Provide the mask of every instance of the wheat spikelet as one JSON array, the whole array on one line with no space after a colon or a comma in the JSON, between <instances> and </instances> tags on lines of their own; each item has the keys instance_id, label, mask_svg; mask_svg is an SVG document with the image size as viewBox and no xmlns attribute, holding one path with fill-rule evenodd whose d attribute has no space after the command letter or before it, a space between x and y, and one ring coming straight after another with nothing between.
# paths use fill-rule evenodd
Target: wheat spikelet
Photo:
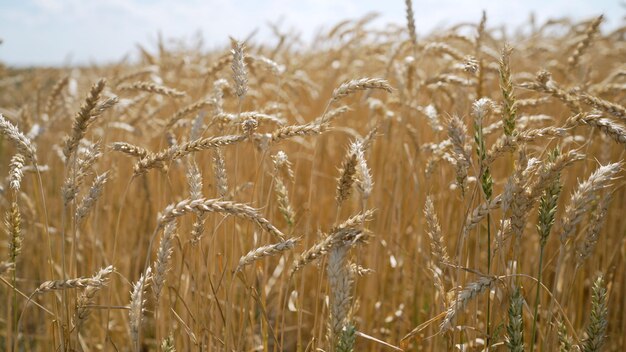
<instances>
[{"instance_id":1,"label":"wheat spikelet","mask_svg":"<svg viewBox=\"0 0 626 352\"><path fill-rule=\"evenodd\" d=\"M437 264L451 262L444 242L440 224L437 216L431 196L428 194L424 208L424 215L426 219L427 227L427 234L431 241L431 252Z\"/></svg>"},{"instance_id":2,"label":"wheat spikelet","mask_svg":"<svg viewBox=\"0 0 626 352\"><path fill-rule=\"evenodd\" d=\"M83 104L74 119L71 133L65 140L65 145L63 150L66 160L69 160L76 150L80 141L84 138L87 129L104 110L112 104L114 104L118 100L113 100L105 105L98 106L99 101L106 84L106 79L101 79L93 85Z\"/></svg>"},{"instance_id":3,"label":"wheat spikelet","mask_svg":"<svg viewBox=\"0 0 626 352\"><path fill-rule=\"evenodd\" d=\"M356 169L357 163L356 150L354 149L358 146L353 143L350 147L348 152L345 157L340 170L340 176L337 180L336 202L340 205L342 202L350 196L353 184L355 180Z\"/></svg>"},{"instance_id":4,"label":"wheat spikelet","mask_svg":"<svg viewBox=\"0 0 626 352\"><path fill-rule=\"evenodd\" d=\"M470 79L462 77L457 75L451 74L441 74L434 77L428 79L424 81L424 85L432 85L436 86L436 88L440 87L444 84L448 84L453 85L464 87L473 87L477 85L477 81L474 79Z\"/></svg>"},{"instance_id":5,"label":"wheat spikelet","mask_svg":"<svg viewBox=\"0 0 626 352\"><path fill-rule=\"evenodd\" d=\"M453 303L448 309L443 321L440 326L441 331L446 331L452 328L452 323L454 322L457 315L460 310L464 309L467 304L481 293L488 289L493 285L497 278L490 276L481 276L478 280L467 285L458 295Z\"/></svg>"},{"instance_id":6,"label":"wheat spikelet","mask_svg":"<svg viewBox=\"0 0 626 352\"><path fill-rule=\"evenodd\" d=\"M141 147L124 142L115 142L110 145L110 148L113 150L130 156L142 158L146 157L149 153L147 150Z\"/></svg>"},{"instance_id":7,"label":"wheat spikelet","mask_svg":"<svg viewBox=\"0 0 626 352\"><path fill-rule=\"evenodd\" d=\"M247 120L251 119L257 122L270 122L279 126L285 125L285 120L281 118L263 113L255 111L247 111L236 114L231 114L223 112L216 114L214 118L221 121L226 122L233 123L241 123Z\"/></svg>"},{"instance_id":8,"label":"wheat spikelet","mask_svg":"<svg viewBox=\"0 0 626 352\"><path fill-rule=\"evenodd\" d=\"M468 172L471 162L471 158L469 152L469 147L466 143L467 127L459 117L455 116L450 119L448 126L448 135L452 143L454 164L456 172L456 179L458 187L462 190L463 194L466 187Z\"/></svg>"},{"instance_id":9,"label":"wheat spikelet","mask_svg":"<svg viewBox=\"0 0 626 352\"><path fill-rule=\"evenodd\" d=\"M373 187L373 183L371 174L364 155L364 148L362 142L356 142L355 148L354 152L356 157L356 168L355 179L357 188L361 195L364 200L368 199L371 194Z\"/></svg>"},{"instance_id":10,"label":"wheat spikelet","mask_svg":"<svg viewBox=\"0 0 626 352\"><path fill-rule=\"evenodd\" d=\"M256 223L262 228L272 235L276 236L282 240L284 236L281 231L274 226L267 220L258 214L257 210L247 205L233 202L214 199L202 199L187 199L171 205L167 206L158 219L159 226L163 226L176 218L192 212L216 212L229 214L247 219Z\"/></svg>"},{"instance_id":11,"label":"wheat spikelet","mask_svg":"<svg viewBox=\"0 0 626 352\"><path fill-rule=\"evenodd\" d=\"M536 199L559 178L561 171L573 163L584 159L585 156L575 151L569 151L568 153L560 154L552 161L539 170L537 178L528 188L529 199Z\"/></svg>"},{"instance_id":12,"label":"wheat spikelet","mask_svg":"<svg viewBox=\"0 0 626 352\"><path fill-rule=\"evenodd\" d=\"M498 195L492 199L480 205L473 210L471 214L468 215L463 231L464 236L467 236L470 230L479 224L487 215L490 211L496 209L500 208L502 201L502 195Z\"/></svg>"},{"instance_id":13,"label":"wheat spikelet","mask_svg":"<svg viewBox=\"0 0 626 352\"><path fill-rule=\"evenodd\" d=\"M449 45L443 42L432 42L424 45L424 52L431 52L443 54L447 54L455 60L458 61L463 61L466 55Z\"/></svg>"},{"instance_id":14,"label":"wheat spikelet","mask_svg":"<svg viewBox=\"0 0 626 352\"><path fill-rule=\"evenodd\" d=\"M285 126L273 131L270 136L270 143L276 143L283 140L294 137L299 136L304 136L317 135L322 133L328 130L329 126L327 123L319 124L315 122L307 123L308 124Z\"/></svg>"},{"instance_id":15,"label":"wheat spikelet","mask_svg":"<svg viewBox=\"0 0 626 352\"><path fill-rule=\"evenodd\" d=\"M414 48L416 48L417 44L417 38L415 22L413 9L412 8L412 1L410 0L405 0L406 17L407 21L407 27L408 29L411 42Z\"/></svg>"},{"instance_id":16,"label":"wheat spikelet","mask_svg":"<svg viewBox=\"0 0 626 352\"><path fill-rule=\"evenodd\" d=\"M232 59L231 68L233 72L233 80L235 84L235 89L237 97L241 99L245 96L248 89L248 80L246 66L244 59L244 44L230 37L232 50L231 48Z\"/></svg>"},{"instance_id":17,"label":"wheat spikelet","mask_svg":"<svg viewBox=\"0 0 626 352\"><path fill-rule=\"evenodd\" d=\"M387 91L390 94L393 90L392 88L386 80L378 78L370 78L366 77L362 78L353 80L343 83L333 91L332 95L331 102L334 102L346 97L359 91L373 89L379 89Z\"/></svg>"},{"instance_id":18,"label":"wheat spikelet","mask_svg":"<svg viewBox=\"0 0 626 352\"><path fill-rule=\"evenodd\" d=\"M99 270L92 278L97 282L101 282L103 284L97 286L87 285L82 293L78 296L75 313L75 327L80 330L80 329L85 323L91 312L88 306L92 304L98 291L106 284L107 276L114 271L114 267L110 265Z\"/></svg>"},{"instance_id":19,"label":"wheat spikelet","mask_svg":"<svg viewBox=\"0 0 626 352\"><path fill-rule=\"evenodd\" d=\"M595 247L607 215L613 194L611 193L606 193L600 200L592 216L590 225L588 226L586 234L582 244L577 249L577 253L576 257L577 261L577 266L580 266L591 254Z\"/></svg>"},{"instance_id":20,"label":"wheat spikelet","mask_svg":"<svg viewBox=\"0 0 626 352\"><path fill-rule=\"evenodd\" d=\"M373 269L366 268L360 265L354 263L350 263L350 270L353 276L355 275L358 276L364 276L375 272Z\"/></svg>"},{"instance_id":21,"label":"wheat spikelet","mask_svg":"<svg viewBox=\"0 0 626 352\"><path fill-rule=\"evenodd\" d=\"M7 213L5 219L5 226L7 230L9 239L9 250L11 262L15 263L16 259L20 254L22 249L23 237L21 223L21 215L19 207L17 201L12 201L10 209Z\"/></svg>"},{"instance_id":22,"label":"wheat spikelet","mask_svg":"<svg viewBox=\"0 0 626 352\"><path fill-rule=\"evenodd\" d=\"M356 243L363 243L367 240L367 236L360 230L352 228L341 228L334 231L329 235L302 253L298 259L294 263L291 269L290 276L291 276L308 264L309 264L327 254L329 251L345 242Z\"/></svg>"},{"instance_id":23,"label":"wheat spikelet","mask_svg":"<svg viewBox=\"0 0 626 352\"><path fill-rule=\"evenodd\" d=\"M352 324L348 322L344 327L341 332L338 343L336 347L336 352L354 352L354 347L356 339L356 335L357 333L356 328Z\"/></svg>"},{"instance_id":24,"label":"wheat spikelet","mask_svg":"<svg viewBox=\"0 0 626 352\"><path fill-rule=\"evenodd\" d=\"M362 225L364 223L372 220L374 212L371 208L367 210L349 218L340 224L334 227L331 232L342 230L350 228L355 228Z\"/></svg>"},{"instance_id":25,"label":"wheat spikelet","mask_svg":"<svg viewBox=\"0 0 626 352\"><path fill-rule=\"evenodd\" d=\"M565 325L560 319L557 324L558 326L559 352L570 352L574 351L574 342L573 342L571 337L567 334L567 330Z\"/></svg>"},{"instance_id":26,"label":"wheat spikelet","mask_svg":"<svg viewBox=\"0 0 626 352\"><path fill-rule=\"evenodd\" d=\"M85 288L89 286L98 287L103 286L103 281L93 277L87 278L77 278L64 280L60 280L48 281L44 282L36 289L35 293L40 294L52 291L69 289L80 288Z\"/></svg>"},{"instance_id":27,"label":"wheat spikelet","mask_svg":"<svg viewBox=\"0 0 626 352\"><path fill-rule=\"evenodd\" d=\"M546 122L553 121L554 117L548 115L542 114L538 114L536 115L522 115L518 117L516 125L518 126L520 130L524 130L530 124ZM499 120L483 128L483 134L488 135L492 134L500 130L503 125L503 121ZM503 139L502 135L499 139Z\"/></svg>"},{"instance_id":28,"label":"wheat spikelet","mask_svg":"<svg viewBox=\"0 0 626 352\"><path fill-rule=\"evenodd\" d=\"M44 113L48 118L52 116L53 110L55 106L55 103L61 94L63 89L68 85L69 81L69 77L65 76L56 82L52 88L45 105L44 109Z\"/></svg>"},{"instance_id":29,"label":"wheat spikelet","mask_svg":"<svg viewBox=\"0 0 626 352\"><path fill-rule=\"evenodd\" d=\"M295 223L295 213L291 205L289 198L289 194L286 186L280 177L274 177L274 188L276 195L278 204L278 208L281 213L284 217L288 225L293 226Z\"/></svg>"},{"instance_id":30,"label":"wheat spikelet","mask_svg":"<svg viewBox=\"0 0 626 352\"><path fill-rule=\"evenodd\" d=\"M213 168L214 172L217 191L219 198L226 199L228 192L228 178L227 176L225 162L222 150L219 148L214 149L213 162Z\"/></svg>"},{"instance_id":31,"label":"wheat spikelet","mask_svg":"<svg viewBox=\"0 0 626 352\"><path fill-rule=\"evenodd\" d=\"M505 44L502 50L501 58L499 64L499 71L500 87L503 98L503 122L504 134L507 136L514 136L517 111L516 104L516 100L513 91L513 87L510 66L510 56L512 49Z\"/></svg>"},{"instance_id":32,"label":"wheat spikelet","mask_svg":"<svg viewBox=\"0 0 626 352\"><path fill-rule=\"evenodd\" d=\"M602 276L600 276L594 281L592 297L590 320L587 329L586 328L587 338L582 343L582 352L597 352L601 350L606 341L606 335L608 323L607 290L604 286L604 280Z\"/></svg>"},{"instance_id":33,"label":"wheat spikelet","mask_svg":"<svg viewBox=\"0 0 626 352\"><path fill-rule=\"evenodd\" d=\"M278 77L282 75L285 71L285 67L269 58L261 55L257 55L247 54L244 58L245 63L252 66L261 66L263 67L274 75Z\"/></svg>"},{"instance_id":34,"label":"wheat spikelet","mask_svg":"<svg viewBox=\"0 0 626 352\"><path fill-rule=\"evenodd\" d=\"M542 70L536 74L536 82L527 82L520 84L521 87L541 92L547 93L560 100L569 107L574 114L577 114L581 112L579 101L576 97L562 89L552 78L552 74L548 71Z\"/></svg>"},{"instance_id":35,"label":"wheat spikelet","mask_svg":"<svg viewBox=\"0 0 626 352\"><path fill-rule=\"evenodd\" d=\"M254 133L257 129L259 124L257 120L252 117L247 118L241 122L241 128L244 134L250 139L252 139Z\"/></svg>"},{"instance_id":36,"label":"wheat spikelet","mask_svg":"<svg viewBox=\"0 0 626 352\"><path fill-rule=\"evenodd\" d=\"M139 343L143 317L145 300L144 296L149 282L152 276L151 267L148 267L145 273L141 275L138 281L134 283L131 293L131 297L129 311L130 334L134 350L139 352Z\"/></svg>"},{"instance_id":37,"label":"wheat spikelet","mask_svg":"<svg viewBox=\"0 0 626 352\"><path fill-rule=\"evenodd\" d=\"M513 152L520 144L532 142L543 137L562 137L566 136L566 128L547 127L546 128L542 128L523 131L518 133L514 136L510 136L504 135L498 139L487 153L485 160L485 164L491 164L499 157L508 152Z\"/></svg>"},{"instance_id":38,"label":"wheat spikelet","mask_svg":"<svg viewBox=\"0 0 626 352\"><path fill-rule=\"evenodd\" d=\"M343 105L343 106L338 107L328 111L323 115L317 118L313 121L313 123L326 126L328 124L332 122L350 110L348 106Z\"/></svg>"},{"instance_id":39,"label":"wheat spikelet","mask_svg":"<svg viewBox=\"0 0 626 352\"><path fill-rule=\"evenodd\" d=\"M176 221L171 221L165 225L162 238L161 238L154 265L154 272L152 276L152 290L155 297L155 300L158 304L165 281L167 273L169 270L169 263L173 250L172 240L176 235Z\"/></svg>"},{"instance_id":40,"label":"wheat spikelet","mask_svg":"<svg viewBox=\"0 0 626 352\"><path fill-rule=\"evenodd\" d=\"M567 60L570 70L578 66L581 57L585 52L590 45L593 38L598 31L599 30L599 26L603 19L603 14L592 21L589 25L586 31L582 40L578 42L573 53Z\"/></svg>"},{"instance_id":41,"label":"wheat spikelet","mask_svg":"<svg viewBox=\"0 0 626 352\"><path fill-rule=\"evenodd\" d=\"M328 279L330 290L330 318L328 330L329 330L328 336L331 346L331 351L335 350L339 344L343 329L348 322L351 303L352 280L350 266L349 268L347 257L349 246L344 244L336 247L329 251L327 269Z\"/></svg>"},{"instance_id":42,"label":"wheat spikelet","mask_svg":"<svg viewBox=\"0 0 626 352\"><path fill-rule=\"evenodd\" d=\"M555 220L559 196L560 196L562 186L560 180L561 173L560 170L552 171L549 170L557 159L561 156L559 149L555 149L550 155L554 162L545 166L542 171L544 174L554 172L556 176L544 179L550 180L545 182L547 185L540 199L538 220L537 229L540 236L540 241L541 247L545 246Z\"/></svg>"},{"instance_id":43,"label":"wheat spikelet","mask_svg":"<svg viewBox=\"0 0 626 352\"><path fill-rule=\"evenodd\" d=\"M519 287L516 287L513 292L510 299L510 305L508 311L509 320L507 327L506 345L511 352L525 352L523 333L523 309L524 299L520 291Z\"/></svg>"},{"instance_id":44,"label":"wheat spikelet","mask_svg":"<svg viewBox=\"0 0 626 352\"><path fill-rule=\"evenodd\" d=\"M98 176L97 175L87 195L83 198L81 202L78 206L75 214L76 222L79 223L86 217L102 194L105 183L108 181L109 173L108 171Z\"/></svg>"},{"instance_id":45,"label":"wheat spikelet","mask_svg":"<svg viewBox=\"0 0 626 352\"><path fill-rule=\"evenodd\" d=\"M23 171L25 162L24 157L20 154L15 154L11 159L9 166L9 183L10 187L13 192L18 192L20 189L23 176Z\"/></svg>"},{"instance_id":46,"label":"wheat spikelet","mask_svg":"<svg viewBox=\"0 0 626 352\"><path fill-rule=\"evenodd\" d=\"M213 105L213 101L205 99L203 99L184 107L177 111L168 119L164 129L168 129L172 127L180 120L186 116L196 112L204 108L205 107Z\"/></svg>"},{"instance_id":47,"label":"wheat spikelet","mask_svg":"<svg viewBox=\"0 0 626 352\"><path fill-rule=\"evenodd\" d=\"M148 66L131 71L120 76L114 81L114 85L117 86L126 81L145 75L154 74L158 74L158 66L154 65L148 65Z\"/></svg>"},{"instance_id":48,"label":"wheat spikelet","mask_svg":"<svg viewBox=\"0 0 626 352\"><path fill-rule=\"evenodd\" d=\"M292 168L292 164L289 160L287 155L283 150L279 150L276 154L272 156L272 159L275 167L274 172L275 175L282 174L282 176L292 182L295 182L295 177L294 172Z\"/></svg>"},{"instance_id":49,"label":"wheat spikelet","mask_svg":"<svg viewBox=\"0 0 626 352\"><path fill-rule=\"evenodd\" d=\"M164 338L161 344L161 350L164 352L176 352L175 344L174 343L174 338L172 334L171 334Z\"/></svg>"},{"instance_id":50,"label":"wheat spikelet","mask_svg":"<svg viewBox=\"0 0 626 352\"><path fill-rule=\"evenodd\" d=\"M573 121L590 126L597 128L609 137L626 148L626 128L610 119L606 118L601 118L602 114L592 113L583 115L573 118Z\"/></svg>"},{"instance_id":51,"label":"wheat spikelet","mask_svg":"<svg viewBox=\"0 0 626 352\"><path fill-rule=\"evenodd\" d=\"M180 91L176 89L157 84L152 82L142 81L135 82L126 84L121 84L117 86L117 89L121 91L141 91L170 97L175 98L182 98L188 95L184 91Z\"/></svg>"},{"instance_id":52,"label":"wheat spikelet","mask_svg":"<svg viewBox=\"0 0 626 352\"><path fill-rule=\"evenodd\" d=\"M492 164L495 160L501 156L506 153L515 151L518 146L518 138L511 136L504 135L497 140L487 152L484 161L485 165Z\"/></svg>"},{"instance_id":53,"label":"wheat spikelet","mask_svg":"<svg viewBox=\"0 0 626 352\"><path fill-rule=\"evenodd\" d=\"M202 175L195 161L194 162L191 157L187 164L187 171L186 175L189 188L190 199L199 199L203 197L202 187L203 187ZM206 214L200 212L196 214L196 218L192 225L191 238L191 243L196 244L203 237Z\"/></svg>"},{"instance_id":54,"label":"wheat spikelet","mask_svg":"<svg viewBox=\"0 0 626 352\"><path fill-rule=\"evenodd\" d=\"M248 137L244 135L232 135L230 136L223 136L202 138L179 145L175 145L163 151L156 153L150 153L138 161L134 167L134 175L141 175L145 173L150 169L155 168L164 168L164 162L169 162L177 160L191 153L208 149L215 148L243 141Z\"/></svg>"},{"instance_id":55,"label":"wheat spikelet","mask_svg":"<svg viewBox=\"0 0 626 352\"><path fill-rule=\"evenodd\" d=\"M314 261L327 254L332 249L346 242L353 243L362 243L367 240L367 236L361 229L355 229L366 221L370 220L373 213L370 209L364 213L352 217L347 220L333 229L329 235L301 254L299 258L293 264L290 275L292 275L306 265Z\"/></svg>"},{"instance_id":56,"label":"wheat spikelet","mask_svg":"<svg viewBox=\"0 0 626 352\"><path fill-rule=\"evenodd\" d=\"M581 94L580 97L583 102L588 105L597 109L601 110L614 116L620 119L626 119L626 108L623 106L616 103L610 102L600 98L587 94Z\"/></svg>"},{"instance_id":57,"label":"wheat spikelet","mask_svg":"<svg viewBox=\"0 0 626 352\"><path fill-rule=\"evenodd\" d=\"M257 261L266 257L273 256L277 255L289 250L293 249L297 243L301 239L297 238L292 238L281 242L260 247L250 251L245 255L240 258L239 263L235 271L236 272L242 271L244 267L249 265Z\"/></svg>"},{"instance_id":58,"label":"wheat spikelet","mask_svg":"<svg viewBox=\"0 0 626 352\"><path fill-rule=\"evenodd\" d=\"M70 171L69 175L65 180L62 189L62 193L64 205L67 206L71 201L75 199L78 194L79 190L83 183L85 178L92 172L92 167L102 155L99 144L94 144L81 149L80 147L76 162L69 165Z\"/></svg>"},{"instance_id":59,"label":"wheat spikelet","mask_svg":"<svg viewBox=\"0 0 626 352\"><path fill-rule=\"evenodd\" d=\"M582 219L584 214L590 210L594 200L598 197L598 192L608 187L615 178L621 169L622 163L614 163L602 166L592 173L588 179L578 185L577 190L572 194L570 202L566 209L562 219L561 243L565 243L572 233L577 225Z\"/></svg>"},{"instance_id":60,"label":"wheat spikelet","mask_svg":"<svg viewBox=\"0 0 626 352\"><path fill-rule=\"evenodd\" d=\"M14 143L15 147L19 152L27 157L31 160L36 160L36 149L31 140L27 137L14 125L10 122L4 118L4 117L0 112L0 133L1 133Z\"/></svg>"}]
</instances>

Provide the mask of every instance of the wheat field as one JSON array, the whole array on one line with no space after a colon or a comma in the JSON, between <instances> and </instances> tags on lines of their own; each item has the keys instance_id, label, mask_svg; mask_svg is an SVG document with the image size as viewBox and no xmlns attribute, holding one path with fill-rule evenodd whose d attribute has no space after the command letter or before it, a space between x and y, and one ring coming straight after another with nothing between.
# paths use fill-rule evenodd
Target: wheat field
<instances>
[{"instance_id":1,"label":"wheat field","mask_svg":"<svg viewBox=\"0 0 626 352\"><path fill-rule=\"evenodd\" d=\"M0 351L623 351L626 346L626 238L624 168L626 141L626 27L605 31L602 16L579 22L563 19L526 23L524 32L492 27L486 14L479 23L463 23L426 35L416 34L411 1L407 2L407 22L373 30L373 16L341 22L305 46L293 35L276 30L277 46L239 37L221 50L206 51L191 43L160 40L157 51L139 47L140 61L76 67L19 69L0 65L0 209L4 218L0 256Z\"/></svg>"}]
</instances>

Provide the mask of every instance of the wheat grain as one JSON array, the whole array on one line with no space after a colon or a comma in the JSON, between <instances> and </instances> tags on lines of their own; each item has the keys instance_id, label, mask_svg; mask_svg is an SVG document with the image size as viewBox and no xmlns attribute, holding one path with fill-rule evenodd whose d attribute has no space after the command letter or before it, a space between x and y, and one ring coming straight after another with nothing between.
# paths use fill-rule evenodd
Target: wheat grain
<instances>
[{"instance_id":1,"label":"wheat grain","mask_svg":"<svg viewBox=\"0 0 626 352\"><path fill-rule=\"evenodd\" d=\"M121 84L117 86L117 89L121 91L139 91L161 95L170 97L175 98L181 98L187 96L186 92L154 83L145 81L139 81L135 82L126 84Z\"/></svg>"}]
</instances>

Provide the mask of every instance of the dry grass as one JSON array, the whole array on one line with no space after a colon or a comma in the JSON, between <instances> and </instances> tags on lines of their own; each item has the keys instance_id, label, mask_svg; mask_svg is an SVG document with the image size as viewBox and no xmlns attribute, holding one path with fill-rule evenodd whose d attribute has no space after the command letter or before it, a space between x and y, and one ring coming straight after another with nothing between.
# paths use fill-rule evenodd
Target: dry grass
<instances>
[{"instance_id":1,"label":"dry grass","mask_svg":"<svg viewBox=\"0 0 626 352\"><path fill-rule=\"evenodd\" d=\"M416 36L413 9L408 8L407 25L370 29L371 17L342 23L320 34L311 46L303 46L291 34L277 31L278 45L233 40L230 46L214 52L161 43L156 53L142 48L139 62L87 67L19 69L0 66L0 160L2 167L0 207L6 220L0 253L0 350L64 350L341 351L442 351L523 350L591 350L622 351L626 346L626 236L624 176L626 89L624 28L603 32L601 16L579 24L565 19L530 25L530 31L503 39L500 30L491 27L487 16L475 24L462 24L427 35Z\"/></svg>"}]
</instances>

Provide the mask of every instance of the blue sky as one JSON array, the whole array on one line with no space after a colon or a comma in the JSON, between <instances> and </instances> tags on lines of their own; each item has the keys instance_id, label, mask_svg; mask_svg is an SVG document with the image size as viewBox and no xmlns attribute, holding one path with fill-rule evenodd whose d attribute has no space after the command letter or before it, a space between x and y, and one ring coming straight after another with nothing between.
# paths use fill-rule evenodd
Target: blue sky
<instances>
[{"instance_id":1,"label":"blue sky","mask_svg":"<svg viewBox=\"0 0 626 352\"><path fill-rule=\"evenodd\" d=\"M404 26L404 0L181 0L174 1L157 0L0 0L0 37L4 41L0 48L0 61L13 65L59 65L67 63L111 62L135 51L137 42L151 49L155 47L157 34L160 30L166 38L189 38L200 31L208 48L226 44L229 35L242 39L258 28L256 40L266 40L272 36L266 24L281 19L281 29L286 30L296 29L305 38L311 38L321 26L328 27L343 19L360 17L370 12L377 12L381 15L377 23L395 23ZM625 0L423 0L413 0L418 32L425 33L441 25L478 20L483 9L487 11L489 23L517 25L527 20L530 12L534 11L539 19L567 15L577 19L586 18L603 13L608 18L602 28L614 28L624 21L626 10Z\"/></svg>"}]
</instances>

